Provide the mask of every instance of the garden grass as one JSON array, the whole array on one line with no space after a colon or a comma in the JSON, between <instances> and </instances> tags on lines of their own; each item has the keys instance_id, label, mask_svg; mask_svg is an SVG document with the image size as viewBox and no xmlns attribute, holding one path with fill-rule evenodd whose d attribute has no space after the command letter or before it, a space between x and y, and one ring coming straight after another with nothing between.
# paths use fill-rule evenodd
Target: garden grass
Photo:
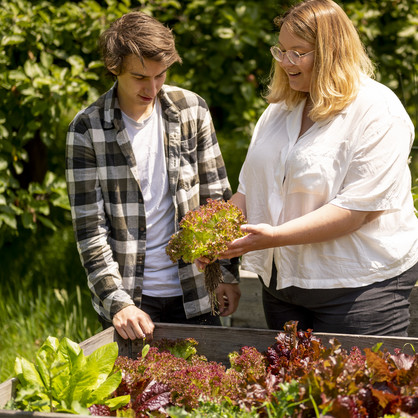
<instances>
[{"instance_id":1,"label":"garden grass","mask_svg":"<svg viewBox=\"0 0 418 418\"><path fill-rule=\"evenodd\" d=\"M35 241L33 236L22 236L14 242L2 247L2 267L0 275L0 383L14 376L14 363L17 355L32 360L37 350L49 335L60 339L65 336L76 342L80 342L102 330L91 304L85 273L81 265L74 240L71 223L54 233L48 232Z\"/></svg>"},{"instance_id":2,"label":"garden grass","mask_svg":"<svg viewBox=\"0 0 418 418\"><path fill-rule=\"evenodd\" d=\"M39 287L36 292L32 293L23 288L16 293L2 291L2 297L0 301L0 316L4 325L0 328L0 383L14 376L14 363L17 355L32 360L37 350L49 335L54 336L60 339L65 336L76 342L80 342L101 331L100 325L92 308L88 311L83 310L82 295L81 288L77 286L74 293L70 295L65 289L43 289Z\"/></svg>"}]
</instances>

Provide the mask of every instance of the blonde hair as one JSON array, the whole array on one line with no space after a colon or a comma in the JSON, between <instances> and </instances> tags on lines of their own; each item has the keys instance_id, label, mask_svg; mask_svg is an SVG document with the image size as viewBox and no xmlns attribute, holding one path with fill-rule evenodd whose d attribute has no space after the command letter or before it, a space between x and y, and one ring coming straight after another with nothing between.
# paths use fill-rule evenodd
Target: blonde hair
<instances>
[{"instance_id":1,"label":"blonde hair","mask_svg":"<svg viewBox=\"0 0 418 418\"><path fill-rule=\"evenodd\" d=\"M314 45L314 63L309 94L313 103L309 116L312 120L317 121L329 119L341 111L356 97L359 88L361 75L373 76L374 66L367 54L356 30L353 24L341 7L331 0L305 0L288 10L282 17L275 18L274 22L280 29L284 26L295 36L297 36ZM270 78L270 83L265 97L270 104L284 101L291 109L303 100L308 93L292 90L289 85L288 76L276 60Z\"/></svg>"},{"instance_id":2,"label":"blonde hair","mask_svg":"<svg viewBox=\"0 0 418 418\"><path fill-rule=\"evenodd\" d=\"M167 68L176 62L182 63L182 61L176 50L174 38L172 31L154 18L140 11L133 11L124 15L112 23L109 28L102 33L99 39L99 45L104 63L108 71L114 74L119 75L122 71L124 58L132 54L138 57L143 64L143 59L150 59L154 61L162 62Z\"/></svg>"}]
</instances>

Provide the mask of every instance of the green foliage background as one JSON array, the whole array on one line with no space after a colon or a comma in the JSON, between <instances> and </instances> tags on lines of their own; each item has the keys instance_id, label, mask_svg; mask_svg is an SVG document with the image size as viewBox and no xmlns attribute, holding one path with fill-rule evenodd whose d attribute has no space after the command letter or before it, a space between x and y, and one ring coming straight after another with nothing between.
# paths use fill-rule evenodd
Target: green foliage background
<instances>
[{"instance_id":1,"label":"green foliage background","mask_svg":"<svg viewBox=\"0 0 418 418\"><path fill-rule=\"evenodd\" d=\"M0 251L1 257L0 286L2 297L0 308L0 381L10 376L10 358L4 353L32 350L33 341L42 341L47 335L66 336L79 342L98 330L98 324L90 306L84 272L79 261L73 237L64 178L65 135L68 124L77 112L109 88L112 82L105 74L97 49L98 35L111 21L132 9L139 8L153 15L173 29L183 64L174 66L169 73L169 82L195 91L205 98L210 107L233 189L237 186L238 176L255 123L266 105L261 96L266 84L272 61L268 48L278 40L272 19L295 1L289 0L119 0L43 1L15 0L0 0ZM416 126L418 118L417 99L418 3L414 0L371 1L340 1L356 25L364 42L378 69L377 79L392 88L403 102ZM411 164L415 185L418 171L418 157L414 151Z\"/></svg>"}]
</instances>

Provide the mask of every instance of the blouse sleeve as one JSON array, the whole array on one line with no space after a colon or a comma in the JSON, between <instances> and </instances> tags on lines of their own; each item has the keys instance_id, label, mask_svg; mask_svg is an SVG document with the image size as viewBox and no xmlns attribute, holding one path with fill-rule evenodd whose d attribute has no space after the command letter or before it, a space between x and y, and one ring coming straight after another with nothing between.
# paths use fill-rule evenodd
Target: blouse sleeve
<instances>
[{"instance_id":1,"label":"blouse sleeve","mask_svg":"<svg viewBox=\"0 0 418 418\"><path fill-rule=\"evenodd\" d=\"M367 126L360 126L361 132L354 133L358 139L351 158L347 173L340 191L330 203L352 210L376 211L385 210L399 210L406 194L410 193L411 181L408 160L414 136L412 122L399 113L382 115L375 111L376 115Z\"/></svg>"}]
</instances>

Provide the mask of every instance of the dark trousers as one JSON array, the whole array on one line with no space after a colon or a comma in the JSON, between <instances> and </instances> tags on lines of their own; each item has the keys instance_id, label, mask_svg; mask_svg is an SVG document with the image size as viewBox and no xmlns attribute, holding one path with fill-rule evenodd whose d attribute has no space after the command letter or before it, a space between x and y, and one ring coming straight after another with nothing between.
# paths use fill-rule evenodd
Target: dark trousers
<instances>
[{"instance_id":1,"label":"dark trousers","mask_svg":"<svg viewBox=\"0 0 418 418\"><path fill-rule=\"evenodd\" d=\"M186 318L183 303L182 296L174 297L153 297L145 295L142 295L141 309L150 315L153 322L183 324L220 326L221 322L219 316L209 313L211 312L190 318ZM112 324L100 317L98 317L104 329L109 328Z\"/></svg>"},{"instance_id":2,"label":"dark trousers","mask_svg":"<svg viewBox=\"0 0 418 418\"><path fill-rule=\"evenodd\" d=\"M276 291L276 270L274 266L270 287L263 286L262 297L265 316L268 327L272 329L282 330L285 323L292 320L298 321L298 329L312 329L317 332L369 335L378 335L407 336L407 330L410 320L409 308L410 304L408 300L413 287L418 280L418 263L415 266L396 277L374 284L357 288L327 289L305 289L294 287L294 286Z\"/></svg>"}]
</instances>

